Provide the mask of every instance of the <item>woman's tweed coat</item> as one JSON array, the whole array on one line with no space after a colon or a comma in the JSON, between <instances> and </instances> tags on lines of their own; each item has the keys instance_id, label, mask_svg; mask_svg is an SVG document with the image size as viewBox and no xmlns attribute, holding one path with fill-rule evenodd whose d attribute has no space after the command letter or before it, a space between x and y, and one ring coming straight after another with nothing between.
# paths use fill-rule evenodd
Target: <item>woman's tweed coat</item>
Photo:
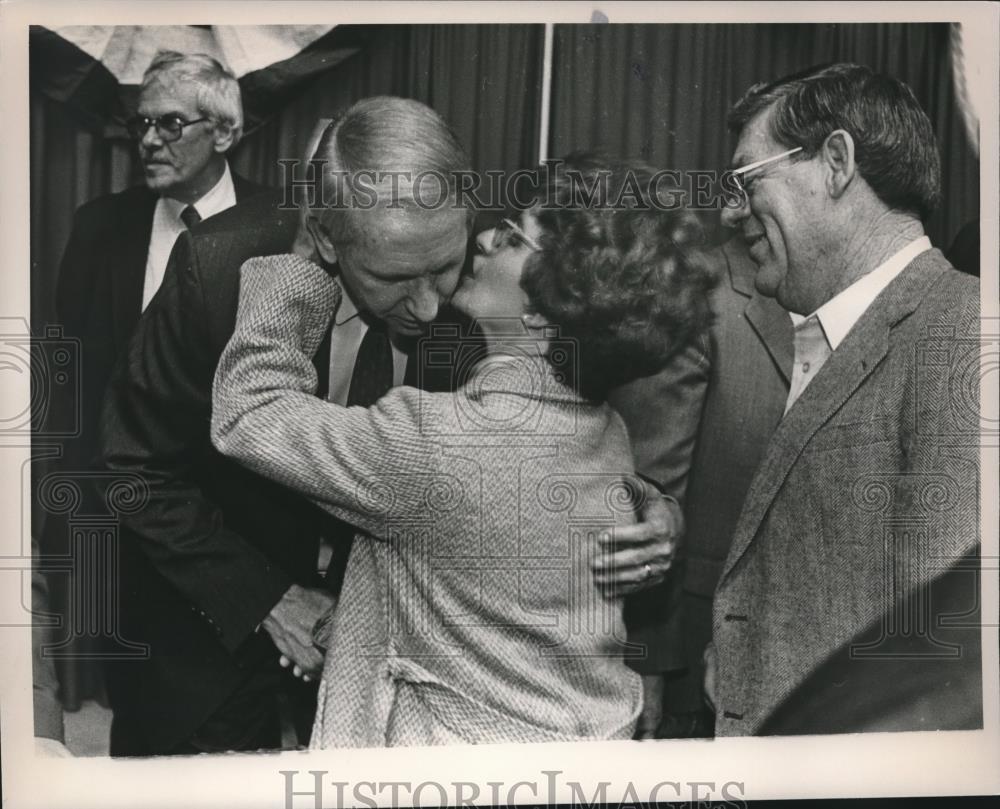
<instances>
[{"instance_id":1,"label":"woman's tweed coat","mask_svg":"<svg viewBox=\"0 0 1000 809\"><path fill-rule=\"evenodd\" d=\"M590 564L614 526L633 523L637 487L625 426L610 406L587 403L559 381L531 343L481 362L455 394L431 394L411 388L395 388L370 409L340 407L315 398L316 373L310 360L339 303L339 287L320 267L292 255L249 260L243 267L237 326L218 367L213 398L212 436L217 448L258 472L289 486L362 529L352 550L342 595L332 622L312 744L319 747L629 738L642 703L640 678L625 666L626 645L620 600L603 597L593 583ZM420 356L431 357L434 346L426 345Z\"/></svg>"}]
</instances>

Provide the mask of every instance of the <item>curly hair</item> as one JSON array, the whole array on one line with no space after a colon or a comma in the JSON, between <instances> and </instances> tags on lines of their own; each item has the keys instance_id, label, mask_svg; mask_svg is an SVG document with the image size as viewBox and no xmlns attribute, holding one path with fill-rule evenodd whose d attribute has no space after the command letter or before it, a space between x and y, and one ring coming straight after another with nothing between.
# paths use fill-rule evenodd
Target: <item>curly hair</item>
<instances>
[{"instance_id":1,"label":"curly hair","mask_svg":"<svg viewBox=\"0 0 1000 809\"><path fill-rule=\"evenodd\" d=\"M573 154L558 163L533 210L541 229L540 251L527 260L521 282L532 310L560 327L560 336L574 340L578 351L578 377L570 381L583 396L602 400L612 388L663 369L673 355L710 326L712 317L708 294L717 280L704 251L704 232L698 219L689 211L659 204L655 170L645 165L617 162L591 154Z\"/></svg>"}]
</instances>

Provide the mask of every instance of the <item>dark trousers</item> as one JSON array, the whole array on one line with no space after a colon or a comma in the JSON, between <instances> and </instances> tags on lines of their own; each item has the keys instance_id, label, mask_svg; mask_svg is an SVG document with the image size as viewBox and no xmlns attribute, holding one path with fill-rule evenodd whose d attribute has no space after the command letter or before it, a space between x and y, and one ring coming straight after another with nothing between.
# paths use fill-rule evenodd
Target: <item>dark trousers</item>
<instances>
[{"instance_id":1,"label":"dark trousers","mask_svg":"<svg viewBox=\"0 0 1000 809\"><path fill-rule=\"evenodd\" d=\"M315 683L301 683L275 664L253 672L209 717L190 738L170 748L165 749L152 744L143 730L123 717L114 716L111 725L110 754L115 757L176 755L193 755L201 753L240 752L282 749L282 712L292 722L299 746L307 746L315 713L317 687Z\"/></svg>"},{"instance_id":2,"label":"dark trousers","mask_svg":"<svg viewBox=\"0 0 1000 809\"><path fill-rule=\"evenodd\" d=\"M714 716L705 704L702 697L704 674L703 653L712 636L712 598L684 591L680 603L684 651L688 666L679 672L670 672L665 675L663 710L663 716L657 736L661 738L699 738L714 736Z\"/></svg>"}]
</instances>

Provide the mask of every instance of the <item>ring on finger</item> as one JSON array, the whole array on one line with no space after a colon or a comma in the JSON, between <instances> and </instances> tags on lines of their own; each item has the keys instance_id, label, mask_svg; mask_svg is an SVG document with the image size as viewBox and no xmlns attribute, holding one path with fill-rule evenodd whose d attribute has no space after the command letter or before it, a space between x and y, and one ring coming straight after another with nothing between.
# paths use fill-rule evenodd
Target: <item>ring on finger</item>
<instances>
[{"instance_id":1,"label":"ring on finger","mask_svg":"<svg viewBox=\"0 0 1000 809\"><path fill-rule=\"evenodd\" d=\"M645 563L643 566L644 574L643 579L650 579L653 575L653 571L649 563Z\"/></svg>"}]
</instances>

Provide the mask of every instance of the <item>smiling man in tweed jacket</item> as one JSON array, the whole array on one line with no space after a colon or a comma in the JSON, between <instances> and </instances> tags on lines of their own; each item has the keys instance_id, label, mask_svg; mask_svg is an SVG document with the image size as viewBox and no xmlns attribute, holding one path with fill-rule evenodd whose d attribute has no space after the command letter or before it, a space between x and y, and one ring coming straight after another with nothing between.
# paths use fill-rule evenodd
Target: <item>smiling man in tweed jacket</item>
<instances>
[{"instance_id":1,"label":"smiling man in tweed jacket","mask_svg":"<svg viewBox=\"0 0 1000 809\"><path fill-rule=\"evenodd\" d=\"M723 214L727 224L739 228L757 265L756 287L797 315L793 373L786 411L749 489L715 596L710 674L705 685L715 704L717 735L753 735L789 696L808 706L810 696L825 700L828 712L809 725L783 725L783 733L859 730L836 719L862 696L849 668L835 683L811 678L812 696L796 690L840 647L863 635L850 651L857 660L908 654L916 671L932 661L942 673L928 693L915 695L905 721L891 723L892 730L981 726L981 709L957 717L934 707L949 678L941 658L975 654L974 647L950 647L935 636L937 621L920 622L935 611L924 585L952 567L978 544L978 336L979 294L977 281L957 272L929 242L921 224L939 200L939 163L930 123L906 85L856 65L834 65L754 87L734 107L730 123L739 136L733 163L737 204ZM886 683L883 700L871 699L863 729L884 729L894 682ZM980 680L976 677L964 699L981 706ZM976 577L969 575L965 609L974 607Z\"/></svg>"}]
</instances>

